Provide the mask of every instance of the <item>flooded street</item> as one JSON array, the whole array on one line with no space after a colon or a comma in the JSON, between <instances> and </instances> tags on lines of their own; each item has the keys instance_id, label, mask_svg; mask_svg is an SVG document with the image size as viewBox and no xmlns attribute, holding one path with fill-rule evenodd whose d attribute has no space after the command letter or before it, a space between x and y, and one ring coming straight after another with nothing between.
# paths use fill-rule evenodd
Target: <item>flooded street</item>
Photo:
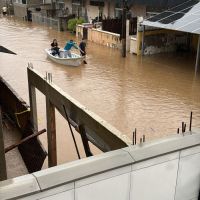
<instances>
[{"instance_id":1,"label":"flooded street","mask_svg":"<svg viewBox=\"0 0 200 200\"><path fill-rule=\"evenodd\" d=\"M138 138L145 134L148 141L149 140L176 133L178 127L181 127L181 121L187 122L187 131L188 129L190 112L193 111L193 127L200 127L200 75L195 76L194 72L195 58L190 55L177 54L177 55L168 54L140 57L127 53L127 58L122 58L119 51L88 42L87 49L88 56L87 59L88 64L77 67L70 67L57 64L47 58L44 49L49 47L53 39L57 38L60 47L64 47L66 41L71 38L79 42L79 40L69 33L60 32L41 26L26 22L19 21L12 18L0 18L0 45L1 45L16 53L16 55L0 53L0 74L16 91L28 104L28 88L26 70L29 62L33 63L34 68L44 75L47 71L53 74L53 82L74 98L119 130L131 140L132 136L132 131L137 127ZM77 159L71 137L66 123L58 113L57 116L57 130L58 162L63 163L67 161ZM45 113L45 99L43 95L37 92L38 118L40 128L46 128ZM46 135L44 135L40 138L46 147ZM81 147L81 142L79 136L77 138Z\"/></svg>"}]
</instances>

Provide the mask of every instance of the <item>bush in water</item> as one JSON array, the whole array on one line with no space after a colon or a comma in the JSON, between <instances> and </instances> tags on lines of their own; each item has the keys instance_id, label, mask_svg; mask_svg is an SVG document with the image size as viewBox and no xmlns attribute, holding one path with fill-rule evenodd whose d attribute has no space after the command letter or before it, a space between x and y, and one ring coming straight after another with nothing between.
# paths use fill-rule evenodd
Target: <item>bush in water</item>
<instances>
[{"instance_id":1,"label":"bush in water","mask_svg":"<svg viewBox=\"0 0 200 200\"><path fill-rule=\"evenodd\" d=\"M80 24L85 23L85 20L82 18L77 19L79 18L73 18L75 19L70 19L68 22L67 27L69 31L74 32L76 31L76 25Z\"/></svg>"}]
</instances>

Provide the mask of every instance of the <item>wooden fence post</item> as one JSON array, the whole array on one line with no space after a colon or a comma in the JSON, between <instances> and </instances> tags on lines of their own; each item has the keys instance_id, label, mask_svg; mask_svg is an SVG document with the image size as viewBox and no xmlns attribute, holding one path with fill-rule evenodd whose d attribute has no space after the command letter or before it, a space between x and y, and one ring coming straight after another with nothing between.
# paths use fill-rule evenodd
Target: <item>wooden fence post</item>
<instances>
[{"instance_id":1,"label":"wooden fence post","mask_svg":"<svg viewBox=\"0 0 200 200\"><path fill-rule=\"evenodd\" d=\"M48 163L49 167L52 167L57 165L57 154L56 137L56 130L55 113L55 108L53 104L52 104L48 98L47 96L46 98L46 107L47 125L47 130L48 148Z\"/></svg>"}]
</instances>

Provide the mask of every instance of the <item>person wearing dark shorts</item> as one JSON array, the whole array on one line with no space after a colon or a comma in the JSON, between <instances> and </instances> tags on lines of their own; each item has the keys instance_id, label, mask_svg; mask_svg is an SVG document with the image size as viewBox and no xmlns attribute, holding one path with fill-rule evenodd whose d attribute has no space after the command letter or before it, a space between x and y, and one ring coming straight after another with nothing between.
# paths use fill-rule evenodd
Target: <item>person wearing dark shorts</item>
<instances>
[{"instance_id":1,"label":"person wearing dark shorts","mask_svg":"<svg viewBox=\"0 0 200 200\"><path fill-rule=\"evenodd\" d=\"M79 45L80 51L81 56L86 56L86 43L84 38L82 38L82 40ZM84 64L88 64L87 63L84 59Z\"/></svg>"}]
</instances>

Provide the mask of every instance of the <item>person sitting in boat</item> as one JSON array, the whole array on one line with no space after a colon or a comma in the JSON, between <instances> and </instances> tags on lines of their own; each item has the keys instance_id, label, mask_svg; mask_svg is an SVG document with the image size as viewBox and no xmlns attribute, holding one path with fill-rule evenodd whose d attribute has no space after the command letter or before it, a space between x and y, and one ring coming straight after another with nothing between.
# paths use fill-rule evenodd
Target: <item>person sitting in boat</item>
<instances>
[{"instance_id":1,"label":"person sitting in boat","mask_svg":"<svg viewBox=\"0 0 200 200\"><path fill-rule=\"evenodd\" d=\"M68 40L64 48L64 50L65 50L68 57L71 57L71 51L70 51L73 46L75 49L79 49L78 48L75 42L71 39L69 42Z\"/></svg>"},{"instance_id":2,"label":"person sitting in boat","mask_svg":"<svg viewBox=\"0 0 200 200\"><path fill-rule=\"evenodd\" d=\"M58 56L60 56L59 48L60 49L58 46L57 40L55 38L51 44L51 48L52 54L54 57L57 53Z\"/></svg>"}]
</instances>

